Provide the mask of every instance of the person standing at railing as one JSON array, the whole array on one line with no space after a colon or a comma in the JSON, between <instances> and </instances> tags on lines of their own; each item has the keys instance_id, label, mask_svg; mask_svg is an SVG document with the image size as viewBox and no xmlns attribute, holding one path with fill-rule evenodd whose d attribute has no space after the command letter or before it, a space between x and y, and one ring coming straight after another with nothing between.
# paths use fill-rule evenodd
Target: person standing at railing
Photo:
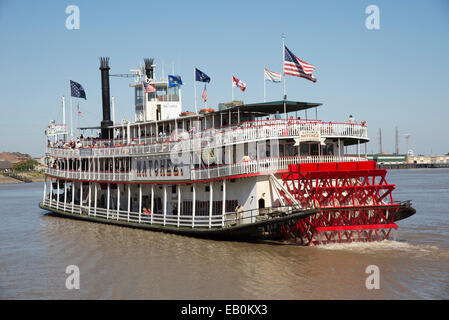
<instances>
[{"instance_id":1,"label":"person standing at railing","mask_svg":"<svg viewBox=\"0 0 449 320\"><path fill-rule=\"evenodd\" d=\"M348 121L348 123L355 124L356 124L356 119L351 115L350 114Z\"/></svg>"},{"instance_id":2,"label":"person standing at railing","mask_svg":"<svg viewBox=\"0 0 449 320\"><path fill-rule=\"evenodd\" d=\"M248 173L249 165L249 161L252 159L246 154L245 154L242 159L242 161L244 165L244 172L247 173Z\"/></svg>"},{"instance_id":3,"label":"person standing at railing","mask_svg":"<svg viewBox=\"0 0 449 320\"><path fill-rule=\"evenodd\" d=\"M281 115L280 117L279 111L276 111L276 113L274 117L275 120L280 120L281 119Z\"/></svg>"},{"instance_id":4,"label":"person standing at railing","mask_svg":"<svg viewBox=\"0 0 449 320\"><path fill-rule=\"evenodd\" d=\"M237 224L242 224L243 216L244 209L242 205L239 203L235 209L236 219Z\"/></svg>"}]
</instances>

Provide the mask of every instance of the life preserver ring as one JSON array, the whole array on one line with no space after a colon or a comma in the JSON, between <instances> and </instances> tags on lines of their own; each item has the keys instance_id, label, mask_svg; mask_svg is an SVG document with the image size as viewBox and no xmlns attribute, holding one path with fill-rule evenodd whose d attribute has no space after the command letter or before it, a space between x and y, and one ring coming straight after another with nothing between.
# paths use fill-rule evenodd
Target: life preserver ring
<instances>
[{"instance_id":1,"label":"life preserver ring","mask_svg":"<svg viewBox=\"0 0 449 320\"><path fill-rule=\"evenodd\" d=\"M194 112L187 111L185 112L180 113L180 116L185 116L195 114Z\"/></svg>"}]
</instances>

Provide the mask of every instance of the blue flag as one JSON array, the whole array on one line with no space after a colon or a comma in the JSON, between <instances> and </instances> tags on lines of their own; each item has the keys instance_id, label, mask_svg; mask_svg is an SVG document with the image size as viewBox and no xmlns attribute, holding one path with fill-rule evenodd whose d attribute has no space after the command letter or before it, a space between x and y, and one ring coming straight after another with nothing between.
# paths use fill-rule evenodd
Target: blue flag
<instances>
[{"instance_id":1,"label":"blue flag","mask_svg":"<svg viewBox=\"0 0 449 320\"><path fill-rule=\"evenodd\" d=\"M180 76L170 75L168 75L169 87L173 87L178 86L183 84Z\"/></svg>"},{"instance_id":2,"label":"blue flag","mask_svg":"<svg viewBox=\"0 0 449 320\"><path fill-rule=\"evenodd\" d=\"M78 83L71 80L70 79L71 95L72 97L83 98L87 100L85 92L82 86Z\"/></svg>"},{"instance_id":3,"label":"blue flag","mask_svg":"<svg viewBox=\"0 0 449 320\"><path fill-rule=\"evenodd\" d=\"M211 78L204 73L196 68L195 69L195 79L196 81L205 82L209 83Z\"/></svg>"}]
</instances>

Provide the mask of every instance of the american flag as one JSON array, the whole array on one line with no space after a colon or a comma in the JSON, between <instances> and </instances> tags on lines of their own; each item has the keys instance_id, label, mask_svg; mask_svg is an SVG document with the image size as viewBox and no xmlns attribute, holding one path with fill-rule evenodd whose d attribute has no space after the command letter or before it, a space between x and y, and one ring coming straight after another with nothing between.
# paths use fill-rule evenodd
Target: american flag
<instances>
[{"instance_id":1,"label":"american flag","mask_svg":"<svg viewBox=\"0 0 449 320\"><path fill-rule=\"evenodd\" d=\"M206 86L205 84L204 90L202 96L202 97L205 103L207 100L207 93Z\"/></svg>"},{"instance_id":2,"label":"american flag","mask_svg":"<svg viewBox=\"0 0 449 320\"><path fill-rule=\"evenodd\" d=\"M151 84L146 81L143 81L144 91L144 93L151 93L156 91L155 87Z\"/></svg>"},{"instance_id":3,"label":"american flag","mask_svg":"<svg viewBox=\"0 0 449 320\"><path fill-rule=\"evenodd\" d=\"M312 75L312 72L315 68L315 66L303 61L297 57L284 45L285 50L284 65L284 75L290 75L305 78L316 83L317 79Z\"/></svg>"},{"instance_id":4,"label":"american flag","mask_svg":"<svg viewBox=\"0 0 449 320\"><path fill-rule=\"evenodd\" d=\"M82 117L82 113L79 108L79 103L77 107L77 112L79 117Z\"/></svg>"}]
</instances>

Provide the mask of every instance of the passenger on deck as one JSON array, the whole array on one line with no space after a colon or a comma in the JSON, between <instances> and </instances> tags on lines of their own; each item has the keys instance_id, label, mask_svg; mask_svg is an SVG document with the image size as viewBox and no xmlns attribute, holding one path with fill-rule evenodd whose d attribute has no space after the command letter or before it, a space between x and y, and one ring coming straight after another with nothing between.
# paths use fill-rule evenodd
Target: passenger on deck
<instances>
[{"instance_id":1,"label":"passenger on deck","mask_svg":"<svg viewBox=\"0 0 449 320\"><path fill-rule=\"evenodd\" d=\"M239 203L236 208L235 210L236 216L236 220L238 224L242 224L243 220L243 213L244 209L242 205Z\"/></svg>"},{"instance_id":2,"label":"passenger on deck","mask_svg":"<svg viewBox=\"0 0 449 320\"><path fill-rule=\"evenodd\" d=\"M278 120L282 118L281 117L278 110L277 112L276 110L276 113L274 117L274 119Z\"/></svg>"}]
</instances>

